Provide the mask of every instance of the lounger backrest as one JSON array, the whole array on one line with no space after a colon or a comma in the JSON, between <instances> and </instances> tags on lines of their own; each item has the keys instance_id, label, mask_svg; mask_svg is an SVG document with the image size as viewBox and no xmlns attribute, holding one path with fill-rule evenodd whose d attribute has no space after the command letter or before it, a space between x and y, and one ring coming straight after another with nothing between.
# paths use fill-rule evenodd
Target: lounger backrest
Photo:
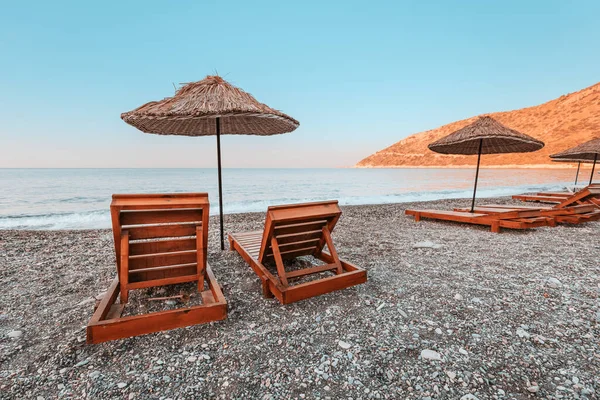
<instances>
[{"instance_id":1,"label":"lounger backrest","mask_svg":"<svg viewBox=\"0 0 600 400\"><path fill-rule=\"evenodd\" d=\"M149 272L131 273L134 281L159 279L165 277L192 275L196 273L197 249L201 248L206 255L208 232L209 202L207 193L183 193L179 194L113 194L111 206L111 215L118 269L120 267L121 241L122 234L127 231L129 238L129 270L162 267L166 268ZM197 240L196 233L199 226L202 232L201 240ZM203 257L205 265L207 257Z\"/></svg>"},{"instance_id":2,"label":"lounger backrest","mask_svg":"<svg viewBox=\"0 0 600 400\"><path fill-rule=\"evenodd\" d=\"M573 205L577 204L579 202L584 202L592 199L596 200L600 199L600 186L596 185L590 185L576 192L572 195L565 199L554 207L559 208L564 208Z\"/></svg>"},{"instance_id":3,"label":"lounger backrest","mask_svg":"<svg viewBox=\"0 0 600 400\"><path fill-rule=\"evenodd\" d=\"M263 262L273 259L273 251L271 243L274 236L277 240L282 259L288 259L304 255L319 254L325 244L323 230L324 226L331 232L334 228L341 214L337 201L328 201L281 206L273 206L268 208L258 261Z\"/></svg>"}]
</instances>

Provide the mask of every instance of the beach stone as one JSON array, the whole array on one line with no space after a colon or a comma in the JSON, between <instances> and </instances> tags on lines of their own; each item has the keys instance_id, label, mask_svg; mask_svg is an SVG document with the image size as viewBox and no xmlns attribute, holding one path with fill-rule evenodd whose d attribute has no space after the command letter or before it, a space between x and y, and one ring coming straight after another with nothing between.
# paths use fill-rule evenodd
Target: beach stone
<instances>
[{"instance_id":1,"label":"beach stone","mask_svg":"<svg viewBox=\"0 0 600 400\"><path fill-rule=\"evenodd\" d=\"M562 282L556 278L552 277L551 277L547 279L547 286L549 286L551 288L558 288L562 287Z\"/></svg>"},{"instance_id":2,"label":"beach stone","mask_svg":"<svg viewBox=\"0 0 600 400\"><path fill-rule=\"evenodd\" d=\"M351 348L352 346L351 344L341 340L338 342L339 347L346 350Z\"/></svg>"},{"instance_id":3,"label":"beach stone","mask_svg":"<svg viewBox=\"0 0 600 400\"><path fill-rule=\"evenodd\" d=\"M86 359L84 360L83 360L75 364L73 367L76 368L83 366L89 363L89 361L90 360Z\"/></svg>"},{"instance_id":4,"label":"beach stone","mask_svg":"<svg viewBox=\"0 0 600 400\"><path fill-rule=\"evenodd\" d=\"M435 331L436 334L440 335L442 334L442 330L440 328L436 328Z\"/></svg>"},{"instance_id":5,"label":"beach stone","mask_svg":"<svg viewBox=\"0 0 600 400\"><path fill-rule=\"evenodd\" d=\"M454 299L456 300L461 301L464 299L462 295L457 293L457 294L454 295Z\"/></svg>"},{"instance_id":6,"label":"beach stone","mask_svg":"<svg viewBox=\"0 0 600 400\"><path fill-rule=\"evenodd\" d=\"M442 247L442 245L429 241L425 241L421 242L418 242L413 245L414 250L415 249L426 248L438 249Z\"/></svg>"},{"instance_id":7,"label":"beach stone","mask_svg":"<svg viewBox=\"0 0 600 400\"><path fill-rule=\"evenodd\" d=\"M118 388L121 389L125 388L127 385L127 383L123 382L119 382L117 385Z\"/></svg>"},{"instance_id":8,"label":"beach stone","mask_svg":"<svg viewBox=\"0 0 600 400\"><path fill-rule=\"evenodd\" d=\"M521 327L519 327L518 329L517 327L516 333L519 337L524 338L530 338L530 334L525 330Z\"/></svg>"},{"instance_id":9,"label":"beach stone","mask_svg":"<svg viewBox=\"0 0 600 400\"><path fill-rule=\"evenodd\" d=\"M474 395L469 393L461 397L460 400L479 400L479 398Z\"/></svg>"},{"instance_id":10,"label":"beach stone","mask_svg":"<svg viewBox=\"0 0 600 400\"><path fill-rule=\"evenodd\" d=\"M12 339L17 339L21 337L23 333L22 331L18 330L14 330L9 332L8 332L7 336Z\"/></svg>"},{"instance_id":11,"label":"beach stone","mask_svg":"<svg viewBox=\"0 0 600 400\"><path fill-rule=\"evenodd\" d=\"M446 371L447 376L452 380L454 380L456 377L456 373L452 371Z\"/></svg>"},{"instance_id":12,"label":"beach stone","mask_svg":"<svg viewBox=\"0 0 600 400\"><path fill-rule=\"evenodd\" d=\"M191 356L187 358L186 361L192 363L197 361L197 357L193 356Z\"/></svg>"},{"instance_id":13,"label":"beach stone","mask_svg":"<svg viewBox=\"0 0 600 400\"><path fill-rule=\"evenodd\" d=\"M421 351L421 357L424 359L434 360L437 361L441 361L441 354L435 351L427 349Z\"/></svg>"},{"instance_id":14,"label":"beach stone","mask_svg":"<svg viewBox=\"0 0 600 400\"><path fill-rule=\"evenodd\" d=\"M168 305L175 305L178 303L174 300L167 300L164 302Z\"/></svg>"},{"instance_id":15,"label":"beach stone","mask_svg":"<svg viewBox=\"0 0 600 400\"><path fill-rule=\"evenodd\" d=\"M532 385L527 388L528 391L532 393L537 393L539 390L539 386L535 385Z\"/></svg>"},{"instance_id":16,"label":"beach stone","mask_svg":"<svg viewBox=\"0 0 600 400\"><path fill-rule=\"evenodd\" d=\"M88 375L91 379L95 379L99 377L101 374L101 372L97 370L95 371L94 371L88 374Z\"/></svg>"},{"instance_id":17,"label":"beach stone","mask_svg":"<svg viewBox=\"0 0 600 400\"><path fill-rule=\"evenodd\" d=\"M459 353L463 354L464 355L468 355L467 349L466 351L464 348L459 348Z\"/></svg>"}]
</instances>

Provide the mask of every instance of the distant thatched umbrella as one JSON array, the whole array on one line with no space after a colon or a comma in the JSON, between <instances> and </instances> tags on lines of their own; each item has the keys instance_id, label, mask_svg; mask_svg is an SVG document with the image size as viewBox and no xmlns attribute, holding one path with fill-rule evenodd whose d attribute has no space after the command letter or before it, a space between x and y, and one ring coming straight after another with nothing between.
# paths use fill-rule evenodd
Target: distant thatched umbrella
<instances>
[{"instance_id":1,"label":"distant thatched umbrella","mask_svg":"<svg viewBox=\"0 0 600 400\"><path fill-rule=\"evenodd\" d=\"M207 76L204 80L186 84L179 89L174 96L145 104L134 110L121 114L121 118L127 123L147 133L167 135L202 136L217 135L217 143L220 219L221 249L224 250L223 213L221 163L220 134L245 135L270 135L286 133L295 130L299 125L298 121L257 101L253 96L230 84L218 76Z\"/></svg>"},{"instance_id":2,"label":"distant thatched umbrella","mask_svg":"<svg viewBox=\"0 0 600 400\"><path fill-rule=\"evenodd\" d=\"M553 159L575 159L586 160L589 162L593 162L592 170L589 183L591 185L593 180L593 176L595 171L595 166L599 156L600 152L600 138L596 138L572 148L549 156Z\"/></svg>"},{"instance_id":3,"label":"distant thatched umbrella","mask_svg":"<svg viewBox=\"0 0 600 400\"><path fill-rule=\"evenodd\" d=\"M444 154L478 155L477 165L471 211L474 211L476 191L480 164L481 154L494 154L509 153L532 152L540 149L544 147L544 143L534 138L507 127L492 118L488 116L483 116L473 123L428 145L428 148L433 151Z\"/></svg>"}]
</instances>

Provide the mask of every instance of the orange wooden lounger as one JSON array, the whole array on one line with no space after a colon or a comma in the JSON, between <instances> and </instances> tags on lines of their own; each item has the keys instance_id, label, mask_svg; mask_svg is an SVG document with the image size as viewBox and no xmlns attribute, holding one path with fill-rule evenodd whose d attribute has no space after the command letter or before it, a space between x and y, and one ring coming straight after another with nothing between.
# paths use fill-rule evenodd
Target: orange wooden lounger
<instances>
[{"instance_id":1,"label":"orange wooden lounger","mask_svg":"<svg viewBox=\"0 0 600 400\"><path fill-rule=\"evenodd\" d=\"M600 209L592 204L584 204L561 208L538 206L518 206L508 205L491 204L475 207L474 211L478 213L492 215L505 212L522 210L539 211L541 216L552 218L558 223L571 224L577 224L585 222L599 220L600 218ZM468 211L471 209L461 208L457 208L456 211Z\"/></svg>"},{"instance_id":2,"label":"orange wooden lounger","mask_svg":"<svg viewBox=\"0 0 600 400\"><path fill-rule=\"evenodd\" d=\"M339 258L331 237L332 232L341 214L337 201L328 201L293 205L273 206L268 208L264 230L229 234L230 249L237 251L250 266L262 281L262 290L265 297L276 297L283 305L367 282L366 271ZM326 264L287 272L283 261L309 255L313 256ZM330 276L295 285L290 285L290 280L314 274L329 273ZM276 276L264 265L275 262ZM328 251L322 250L326 244Z\"/></svg>"},{"instance_id":3,"label":"orange wooden lounger","mask_svg":"<svg viewBox=\"0 0 600 400\"><path fill-rule=\"evenodd\" d=\"M227 303L206 259L207 249L209 208L208 193L183 193L179 194L149 194L113 195L111 206L111 215L117 265L117 274L93 315L87 327L87 343L96 343L213 321L225 319L227 314ZM127 303L130 290L182 283L196 282L203 301L200 305L144 314L121 317ZM120 303L115 302L120 294Z\"/></svg>"},{"instance_id":4,"label":"orange wooden lounger","mask_svg":"<svg viewBox=\"0 0 600 400\"><path fill-rule=\"evenodd\" d=\"M421 218L425 218L456 222L490 226L492 232L499 233L501 228L516 229L528 229L545 226L553 226L555 221L551 218L543 217L538 210L513 210L491 214L479 213L473 213L466 211L454 211L428 210L406 210L404 214L414 216L417 223Z\"/></svg>"},{"instance_id":5,"label":"orange wooden lounger","mask_svg":"<svg viewBox=\"0 0 600 400\"><path fill-rule=\"evenodd\" d=\"M527 202L538 202L556 204L560 204L565 200L569 199L575 195L584 191L589 190L596 191L600 189L600 185L596 184L592 184L576 192L542 192L534 194L526 194L516 195L512 196L513 199L522 201ZM592 194L591 197L593 198L597 196L597 194Z\"/></svg>"}]
</instances>

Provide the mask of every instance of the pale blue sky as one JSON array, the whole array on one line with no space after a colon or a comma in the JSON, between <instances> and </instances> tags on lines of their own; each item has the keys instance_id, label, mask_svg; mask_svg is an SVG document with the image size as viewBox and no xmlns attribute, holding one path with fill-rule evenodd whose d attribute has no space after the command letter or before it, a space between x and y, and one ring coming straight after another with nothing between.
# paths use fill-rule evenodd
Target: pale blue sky
<instances>
[{"instance_id":1,"label":"pale blue sky","mask_svg":"<svg viewBox=\"0 0 600 400\"><path fill-rule=\"evenodd\" d=\"M0 167L215 167L215 138L189 138L143 134L120 120L120 113L173 94L173 83L199 80L215 71L267 104L297 118L302 126L291 134L263 138L232 136L223 138L223 158L225 167L350 166L362 158L411 134L477 114L534 105L597 83L599 79L600 1L364 1L240 2L210 1L145 1L1 1L0 11Z\"/></svg>"}]
</instances>

